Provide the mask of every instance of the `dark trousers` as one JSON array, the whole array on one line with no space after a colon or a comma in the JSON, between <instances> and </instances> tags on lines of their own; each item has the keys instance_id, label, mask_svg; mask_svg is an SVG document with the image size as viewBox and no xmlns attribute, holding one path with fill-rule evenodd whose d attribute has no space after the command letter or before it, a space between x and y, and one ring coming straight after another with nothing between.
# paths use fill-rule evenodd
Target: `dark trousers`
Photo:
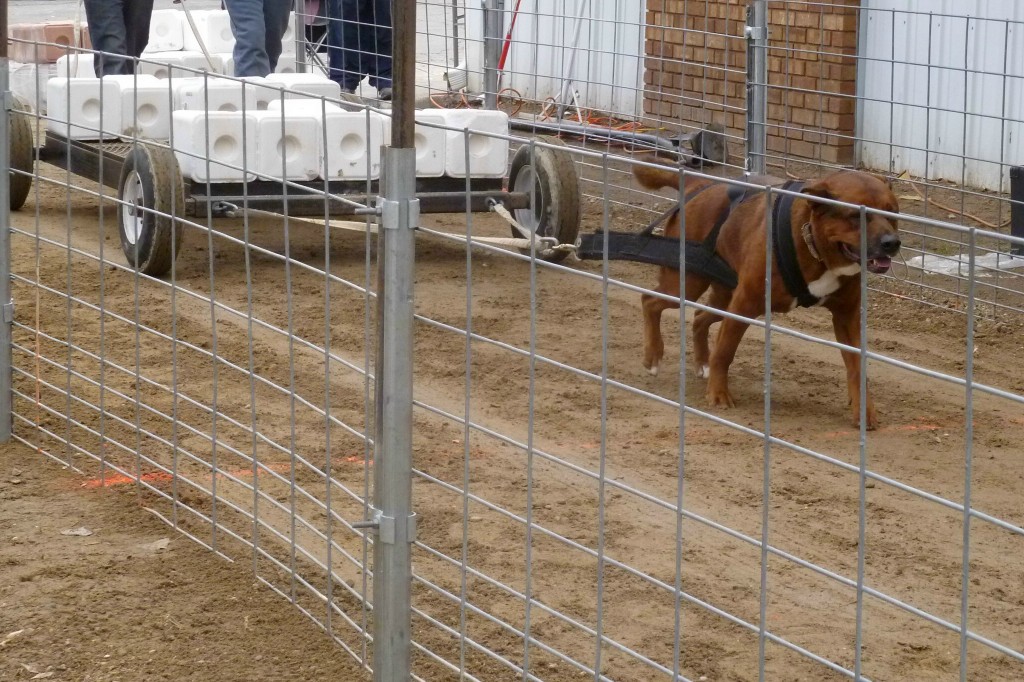
<instances>
[{"instance_id":1,"label":"dark trousers","mask_svg":"<svg viewBox=\"0 0 1024 682\"><path fill-rule=\"evenodd\" d=\"M379 90L392 85L392 29L391 0L328 0L328 14L329 20L328 37L330 77L347 90L354 90L365 75L369 77L370 85Z\"/></svg>"},{"instance_id":2,"label":"dark trousers","mask_svg":"<svg viewBox=\"0 0 1024 682\"><path fill-rule=\"evenodd\" d=\"M234 76L239 77L259 76L264 77L274 72L283 49L282 40L288 26L289 14L293 5L292 0L225 0L224 4L229 14L232 32L236 41L233 53L234 63Z\"/></svg>"},{"instance_id":3,"label":"dark trousers","mask_svg":"<svg viewBox=\"0 0 1024 682\"><path fill-rule=\"evenodd\" d=\"M90 39L94 50L105 54L96 54L94 58L94 67L97 76L123 74L128 75L134 73L134 61L115 56L122 55L136 58L140 56L148 42L153 0L84 0Z\"/></svg>"}]
</instances>

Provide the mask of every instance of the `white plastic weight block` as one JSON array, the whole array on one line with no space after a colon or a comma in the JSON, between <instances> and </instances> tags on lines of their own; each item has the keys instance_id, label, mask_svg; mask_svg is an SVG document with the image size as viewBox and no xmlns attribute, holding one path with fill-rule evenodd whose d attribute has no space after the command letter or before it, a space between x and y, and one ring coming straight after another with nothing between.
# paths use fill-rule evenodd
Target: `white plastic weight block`
<instances>
[{"instance_id":1,"label":"white plastic weight block","mask_svg":"<svg viewBox=\"0 0 1024 682\"><path fill-rule=\"evenodd\" d=\"M379 179L381 159L380 151L385 139L385 126L384 117L377 113L368 110L358 111L332 111L326 113L324 123L323 153L326 163L321 163L328 173L328 179L354 180Z\"/></svg>"},{"instance_id":2,"label":"white plastic weight block","mask_svg":"<svg viewBox=\"0 0 1024 682\"><path fill-rule=\"evenodd\" d=\"M285 32L282 37L283 51L285 53L294 53L295 47L295 11L289 13L289 21Z\"/></svg>"},{"instance_id":3,"label":"white plastic weight block","mask_svg":"<svg viewBox=\"0 0 1024 682\"><path fill-rule=\"evenodd\" d=\"M231 28L230 19L226 10L201 10L191 12L196 31L194 33L187 20L183 23L184 49L202 52L204 44L207 51L211 53L232 52L235 41Z\"/></svg>"},{"instance_id":4,"label":"white plastic weight block","mask_svg":"<svg viewBox=\"0 0 1024 682\"><path fill-rule=\"evenodd\" d=\"M447 132L444 128L446 120L441 111L432 110L417 110L415 116L417 124L415 128L416 172L417 177L439 177L444 175L446 170L446 160Z\"/></svg>"},{"instance_id":5,"label":"white plastic weight block","mask_svg":"<svg viewBox=\"0 0 1024 682\"><path fill-rule=\"evenodd\" d=\"M339 84L320 74L310 73L275 73L265 77L268 85L283 88L287 99L303 99L324 98L332 100L339 100L341 93Z\"/></svg>"},{"instance_id":6,"label":"white plastic weight block","mask_svg":"<svg viewBox=\"0 0 1024 682\"><path fill-rule=\"evenodd\" d=\"M287 112L280 109L260 111L254 113L257 127L257 173L264 179L307 180L316 179L320 173L320 153L321 123L317 115Z\"/></svg>"},{"instance_id":7,"label":"white plastic weight block","mask_svg":"<svg viewBox=\"0 0 1024 682\"><path fill-rule=\"evenodd\" d=\"M184 30L185 20L183 11L173 9L156 10L151 13L149 36L145 53L173 51L184 49Z\"/></svg>"},{"instance_id":8,"label":"white plastic weight block","mask_svg":"<svg viewBox=\"0 0 1024 682\"><path fill-rule=\"evenodd\" d=\"M105 79L51 78L47 84L47 94L48 130L75 140L98 140L116 137L121 129L121 100L118 86L115 82Z\"/></svg>"},{"instance_id":9,"label":"white plastic weight block","mask_svg":"<svg viewBox=\"0 0 1024 682\"><path fill-rule=\"evenodd\" d=\"M223 73L223 66L220 59L217 55L211 55L212 65L201 52L185 51L175 51L144 54L139 62L137 72L141 74L153 75L161 79L172 78L176 81L185 78L196 77L200 72Z\"/></svg>"},{"instance_id":10,"label":"white plastic weight block","mask_svg":"<svg viewBox=\"0 0 1024 682\"><path fill-rule=\"evenodd\" d=\"M341 112L346 110L336 104L322 100L304 99L287 99L285 100L274 100L268 103L268 110L273 111L281 111L283 107L286 116L291 116L292 114L309 115L320 117L322 113L329 112Z\"/></svg>"},{"instance_id":11,"label":"white plastic weight block","mask_svg":"<svg viewBox=\"0 0 1024 682\"><path fill-rule=\"evenodd\" d=\"M448 128L446 139L445 164L445 174L454 177L504 177L507 168L509 144L508 139L508 115L502 111L461 109L463 110L439 110ZM467 169L467 145L468 149L468 165Z\"/></svg>"},{"instance_id":12,"label":"white plastic weight block","mask_svg":"<svg viewBox=\"0 0 1024 682\"><path fill-rule=\"evenodd\" d=\"M172 116L174 138L174 149L182 175L198 182L230 182L249 181L255 178L254 171L258 165L256 120L254 114L235 112L174 111Z\"/></svg>"},{"instance_id":13,"label":"white plastic weight block","mask_svg":"<svg viewBox=\"0 0 1024 682\"><path fill-rule=\"evenodd\" d=\"M297 73L295 54L291 53L287 54L282 54L279 58L275 69L275 73Z\"/></svg>"},{"instance_id":14,"label":"white plastic weight block","mask_svg":"<svg viewBox=\"0 0 1024 682\"><path fill-rule=\"evenodd\" d=\"M242 111L252 112L257 109L256 93L254 88L250 86L243 87L242 82L235 80L210 76L182 79L174 83L174 110Z\"/></svg>"},{"instance_id":15,"label":"white plastic weight block","mask_svg":"<svg viewBox=\"0 0 1024 682\"><path fill-rule=\"evenodd\" d=\"M162 81L151 75L113 75L104 77L103 80L115 83L119 89L121 126L119 136L126 139L139 138L159 140L167 140L169 133L171 106L167 81Z\"/></svg>"},{"instance_id":16,"label":"white plastic weight block","mask_svg":"<svg viewBox=\"0 0 1024 682\"><path fill-rule=\"evenodd\" d=\"M416 151L416 177L440 177L445 175L446 168L447 122L442 112L435 110L417 110L415 114L416 125L414 142ZM384 140L390 140L392 118L384 113L381 117L384 125Z\"/></svg>"},{"instance_id":17,"label":"white plastic weight block","mask_svg":"<svg viewBox=\"0 0 1024 682\"><path fill-rule=\"evenodd\" d=\"M55 74L57 77L86 78L95 78L94 57L91 53L77 53L62 56L58 59L55 65Z\"/></svg>"},{"instance_id":18,"label":"white plastic weight block","mask_svg":"<svg viewBox=\"0 0 1024 682\"><path fill-rule=\"evenodd\" d=\"M271 83L262 77L244 77L241 79L245 84L246 91L251 90L256 100L257 110L267 110L270 103L282 100L282 89L279 83Z\"/></svg>"},{"instance_id":19,"label":"white plastic weight block","mask_svg":"<svg viewBox=\"0 0 1024 682\"><path fill-rule=\"evenodd\" d=\"M211 55L219 62L222 68L222 73L229 76L234 76L234 61L233 52L226 52L224 53L216 53L215 55Z\"/></svg>"},{"instance_id":20,"label":"white plastic weight block","mask_svg":"<svg viewBox=\"0 0 1024 682\"><path fill-rule=\"evenodd\" d=\"M14 96L33 111L46 112L47 84L57 71L55 65L30 63L20 64L12 61L8 62L10 71L9 79L10 89Z\"/></svg>"}]
</instances>

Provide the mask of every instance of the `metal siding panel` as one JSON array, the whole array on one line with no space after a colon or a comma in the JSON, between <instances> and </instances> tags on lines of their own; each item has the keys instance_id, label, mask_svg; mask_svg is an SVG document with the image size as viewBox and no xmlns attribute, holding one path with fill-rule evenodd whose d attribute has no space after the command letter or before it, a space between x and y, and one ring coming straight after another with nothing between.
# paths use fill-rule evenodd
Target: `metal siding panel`
<instances>
[{"instance_id":1,"label":"metal siding panel","mask_svg":"<svg viewBox=\"0 0 1024 682\"><path fill-rule=\"evenodd\" d=\"M515 26L502 86L514 88L526 98L541 100L558 95L571 61L576 12L582 12L584 19L580 33L579 48L572 74L574 88L580 93L580 105L637 117L641 109L644 0L562 0L556 3L545 0L524 0ZM468 27L470 42L482 41L482 22L472 22ZM471 64L471 69L482 70L482 62ZM514 7L514 2L507 2L506 7Z\"/></svg>"},{"instance_id":2,"label":"metal siding panel","mask_svg":"<svg viewBox=\"0 0 1024 682\"><path fill-rule=\"evenodd\" d=\"M865 100L858 128L862 161L870 167L959 182L989 189L1005 189L1009 180L1006 165L1024 162L1023 120L1024 112L1024 3L980 0L864 0L867 27L860 57L867 60L862 84Z\"/></svg>"}]
</instances>

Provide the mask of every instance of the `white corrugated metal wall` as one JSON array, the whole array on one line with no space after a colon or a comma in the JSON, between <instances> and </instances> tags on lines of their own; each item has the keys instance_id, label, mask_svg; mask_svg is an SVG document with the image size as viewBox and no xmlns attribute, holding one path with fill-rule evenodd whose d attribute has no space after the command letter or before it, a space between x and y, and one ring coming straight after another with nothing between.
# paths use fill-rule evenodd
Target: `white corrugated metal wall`
<instances>
[{"instance_id":1,"label":"white corrugated metal wall","mask_svg":"<svg viewBox=\"0 0 1024 682\"><path fill-rule=\"evenodd\" d=\"M571 76L574 88L580 95L579 105L629 117L640 117L642 112L644 17L644 0L522 0L502 85L512 87L532 101L557 96L567 75ZM471 90L482 91L483 47L483 26L480 0L470 0L467 4L467 50ZM570 74L576 18L582 17L575 64ZM505 0L507 28L515 0Z\"/></svg>"},{"instance_id":2,"label":"white corrugated metal wall","mask_svg":"<svg viewBox=\"0 0 1024 682\"><path fill-rule=\"evenodd\" d=\"M1008 188L1010 166L1024 163L1024 2L1001 0L863 0L860 56L864 60L859 87L864 100L857 126L861 160L867 167L944 180L994 190Z\"/></svg>"}]
</instances>

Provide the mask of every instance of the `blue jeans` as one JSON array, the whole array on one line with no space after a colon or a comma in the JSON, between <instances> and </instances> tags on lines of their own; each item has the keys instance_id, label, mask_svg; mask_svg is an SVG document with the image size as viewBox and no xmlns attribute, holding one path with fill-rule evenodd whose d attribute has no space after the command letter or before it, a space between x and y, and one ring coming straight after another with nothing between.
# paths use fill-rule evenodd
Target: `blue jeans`
<instances>
[{"instance_id":1,"label":"blue jeans","mask_svg":"<svg viewBox=\"0 0 1024 682\"><path fill-rule=\"evenodd\" d=\"M343 89L354 90L365 75L369 77L369 84L379 90L392 86L392 31L391 0L328 0L328 19L329 74Z\"/></svg>"},{"instance_id":2,"label":"blue jeans","mask_svg":"<svg viewBox=\"0 0 1024 682\"><path fill-rule=\"evenodd\" d=\"M225 0L225 5L230 17L231 27L236 42L233 53L234 63L234 76L239 77L266 76L274 72L279 58L282 52L282 38L288 27L289 14L293 5L292 0Z\"/></svg>"},{"instance_id":3,"label":"blue jeans","mask_svg":"<svg viewBox=\"0 0 1024 682\"><path fill-rule=\"evenodd\" d=\"M122 74L129 75L134 72L134 64L133 60L114 57L109 55L122 55L138 58L148 42L153 0L84 0L90 39L94 49L107 55L98 54L94 55L94 67L97 77Z\"/></svg>"}]
</instances>

